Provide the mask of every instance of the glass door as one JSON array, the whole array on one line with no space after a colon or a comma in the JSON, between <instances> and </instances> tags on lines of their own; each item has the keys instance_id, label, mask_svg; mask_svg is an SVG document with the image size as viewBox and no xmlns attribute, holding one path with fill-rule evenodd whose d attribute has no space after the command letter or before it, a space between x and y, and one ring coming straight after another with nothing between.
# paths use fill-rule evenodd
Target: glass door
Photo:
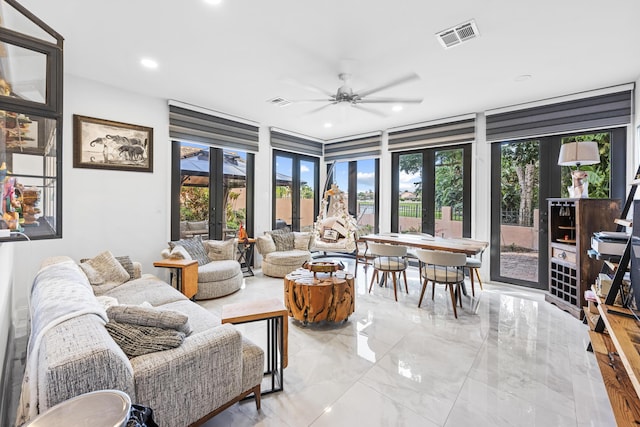
<instances>
[{"instance_id":1,"label":"glass door","mask_svg":"<svg viewBox=\"0 0 640 427\"><path fill-rule=\"evenodd\" d=\"M365 159L361 160L336 162L330 176L328 176L329 181L337 185L345 193L345 197L348 201L348 205L349 213L356 218L359 230L362 235L372 233L378 230L379 182L378 183L379 169L379 159Z\"/></svg>"},{"instance_id":2,"label":"glass door","mask_svg":"<svg viewBox=\"0 0 640 427\"><path fill-rule=\"evenodd\" d=\"M313 231L316 214L315 203L317 191L317 185L316 181L318 161L304 160L300 159L300 189L298 202L299 206L299 231Z\"/></svg>"},{"instance_id":3,"label":"glass door","mask_svg":"<svg viewBox=\"0 0 640 427\"><path fill-rule=\"evenodd\" d=\"M288 227L294 231L311 231L318 212L319 160L314 157L274 150L273 165L273 210L272 214L273 222L272 226L274 229Z\"/></svg>"},{"instance_id":4,"label":"glass door","mask_svg":"<svg viewBox=\"0 0 640 427\"><path fill-rule=\"evenodd\" d=\"M274 220L273 229L282 228L287 226L291 227L293 220L293 201L292 196L293 174L293 158L282 155L276 155L274 158L274 178L275 182L274 189L274 214L273 216Z\"/></svg>"},{"instance_id":5,"label":"glass door","mask_svg":"<svg viewBox=\"0 0 640 427\"><path fill-rule=\"evenodd\" d=\"M200 236L204 239L226 239L235 237L242 224L249 235L253 235L253 180L254 158L253 154L237 150L217 148L202 144L174 141L173 147L172 206L172 224L171 239L175 240Z\"/></svg>"},{"instance_id":6,"label":"glass door","mask_svg":"<svg viewBox=\"0 0 640 427\"><path fill-rule=\"evenodd\" d=\"M546 270L541 270L541 259L546 259L547 246L546 239L546 229L540 230L541 214L546 219L546 197L541 195L541 139L513 141L492 145L494 159L498 158L494 164L499 166L499 174L494 176L494 194L492 195L493 227L497 232L492 233L492 260L491 279L495 280L542 288L546 287ZM544 173L551 173L547 166ZM542 251L546 256L541 256Z\"/></svg>"},{"instance_id":7,"label":"glass door","mask_svg":"<svg viewBox=\"0 0 640 427\"><path fill-rule=\"evenodd\" d=\"M471 233L470 221L471 163L471 144L457 146L432 148L411 152L393 153L392 158L393 175L392 188L392 230L403 233L426 233L443 237L469 237Z\"/></svg>"},{"instance_id":8,"label":"glass door","mask_svg":"<svg viewBox=\"0 0 640 427\"><path fill-rule=\"evenodd\" d=\"M548 197L569 197L568 188L571 184L571 171L576 167L561 167L557 165L561 144L576 141L597 141L600 154L600 164L579 167L588 173L589 198L611 198L625 200L626 128L616 128L587 133L566 134L497 143L492 144L491 236L491 280L510 283L542 289L548 289Z\"/></svg>"}]
</instances>

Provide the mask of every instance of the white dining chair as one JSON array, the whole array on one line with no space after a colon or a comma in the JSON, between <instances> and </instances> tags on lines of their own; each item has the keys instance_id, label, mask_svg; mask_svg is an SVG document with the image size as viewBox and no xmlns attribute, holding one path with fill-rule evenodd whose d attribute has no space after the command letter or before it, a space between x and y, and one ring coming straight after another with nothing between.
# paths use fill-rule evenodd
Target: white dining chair
<instances>
[{"instance_id":1,"label":"white dining chair","mask_svg":"<svg viewBox=\"0 0 640 427\"><path fill-rule=\"evenodd\" d=\"M401 272L403 276L405 285L405 289L408 295L408 289L406 273L407 261L405 257L408 249L404 246L391 245L369 242L369 249L372 256L374 256L372 265L374 269L369 288L369 293L371 293L374 281L379 278L379 272L382 272L385 281L388 282L388 278L390 274L393 282L395 300L397 301L397 284Z\"/></svg>"},{"instance_id":2,"label":"white dining chair","mask_svg":"<svg viewBox=\"0 0 640 427\"><path fill-rule=\"evenodd\" d=\"M433 282L432 289L432 300L434 300L435 294L435 284L444 284L446 289L448 288L450 294L455 319L457 317L456 298L462 308L461 290L461 286L464 282L464 270L467 260L466 254L458 253L418 249L415 253L421 262L422 274L422 288L418 306L420 307L429 282Z\"/></svg>"}]
</instances>

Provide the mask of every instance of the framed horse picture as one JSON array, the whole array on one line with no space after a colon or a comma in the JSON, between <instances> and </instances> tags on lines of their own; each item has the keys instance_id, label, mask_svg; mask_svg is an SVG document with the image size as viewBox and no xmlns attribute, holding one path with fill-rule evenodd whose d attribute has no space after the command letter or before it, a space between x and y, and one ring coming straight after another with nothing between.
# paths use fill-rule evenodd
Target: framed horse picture
<instances>
[{"instance_id":1,"label":"framed horse picture","mask_svg":"<svg viewBox=\"0 0 640 427\"><path fill-rule=\"evenodd\" d=\"M114 170L148 172L153 172L153 128L88 117L79 115L73 115L73 167L78 168L110 169Z\"/></svg>"}]
</instances>

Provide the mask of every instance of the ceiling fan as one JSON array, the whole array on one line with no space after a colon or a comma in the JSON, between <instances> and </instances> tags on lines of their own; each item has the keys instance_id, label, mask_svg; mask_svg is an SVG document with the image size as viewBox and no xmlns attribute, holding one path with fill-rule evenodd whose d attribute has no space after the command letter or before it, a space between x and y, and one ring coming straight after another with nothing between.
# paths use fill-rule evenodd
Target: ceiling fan
<instances>
[{"instance_id":1,"label":"ceiling fan","mask_svg":"<svg viewBox=\"0 0 640 427\"><path fill-rule=\"evenodd\" d=\"M386 115L378 111L363 106L362 104L385 104L420 103L424 100L421 98L405 98L371 97L370 95L420 78L417 74L413 73L408 74L371 89L359 91L354 91L350 84L351 75L347 73L340 73L338 76L343 83L335 93L321 89L311 85L300 85L308 89L317 92L327 96L327 98L319 99L312 99L290 100L291 103L320 102L326 102L327 104L308 112L308 114L314 113L324 109L330 106L342 103L347 104L355 108L385 117Z\"/></svg>"}]
</instances>

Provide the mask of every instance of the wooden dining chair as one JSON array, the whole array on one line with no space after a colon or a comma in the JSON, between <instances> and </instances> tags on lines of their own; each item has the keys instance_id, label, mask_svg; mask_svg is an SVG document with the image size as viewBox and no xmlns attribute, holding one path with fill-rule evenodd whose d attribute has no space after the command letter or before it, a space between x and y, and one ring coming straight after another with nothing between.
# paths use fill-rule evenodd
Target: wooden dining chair
<instances>
[{"instance_id":1,"label":"wooden dining chair","mask_svg":"<svg viewBox=\"0 0 640 427\"><path fill-rule=\"evenodd\" d=\"M432 300L434 300L435 294L435 284L444 284L446 289L448 288L450 294L455 318L457 318L456 298L459 302L461 308L462 307L461 290L461 285L464 281L464 270L467 260L466 254L461 253L457 253L419 249L415 252L421 262L423 283L418 307L420 307L429 282L433 282L432 289Z\"/></svg>"},{"instance_id":2,"label":"wooden dining chair","mask_svg":"<svg viewBox=\"0 0 640 427\"><path fill-rule=\"evenodd\" d=\"M408 249L404 246L390 245L370 242L369 247L370 253L374 256L373 263L374 272L373 272L369 288L370 294L375 280L379 280L380 271L387 282L390 274L393 282L395 300L397 301L397 283L399 279L400 273L402 273L405 285L405 290L408 295L408 289L406 273L407 261L405 257Z\"/></svg>"}]
</instances>

